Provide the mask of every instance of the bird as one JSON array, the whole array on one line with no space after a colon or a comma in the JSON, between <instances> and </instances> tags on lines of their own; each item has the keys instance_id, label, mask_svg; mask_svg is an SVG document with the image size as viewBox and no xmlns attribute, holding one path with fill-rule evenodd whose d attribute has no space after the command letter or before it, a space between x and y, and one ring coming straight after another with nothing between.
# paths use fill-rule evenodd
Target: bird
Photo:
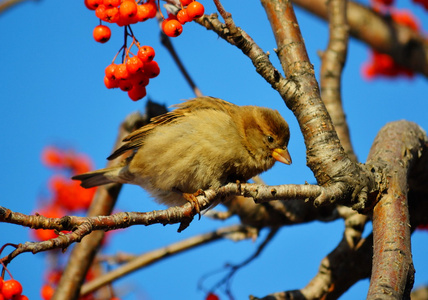
<instances>
[{"instance_id":1,"label":"bird","mask_svg":"<svg viewBox=\"0 0 428 300\"><path fill-rule=\"evenodd\" d=\"M218 98L205 96L195 98L173 105L175 109L162 115L152 118L150 123L132 132L123 140L123 144L106 159L111 160L131 151L131 154L115 166L73 176L72 180L80 180L81 187L88 188L113 183L125 183L137 185L149 192L156 202L169 206L180 206L190 201L199 214L199 207L195 198L207 189L216 189L230 182L246 182L253 177L271 168L276 161L286 164L293 163L287 148L289 141L290 133L288 124L277 110L256 106L239 106Z\"/></svg>"}]
</instances>

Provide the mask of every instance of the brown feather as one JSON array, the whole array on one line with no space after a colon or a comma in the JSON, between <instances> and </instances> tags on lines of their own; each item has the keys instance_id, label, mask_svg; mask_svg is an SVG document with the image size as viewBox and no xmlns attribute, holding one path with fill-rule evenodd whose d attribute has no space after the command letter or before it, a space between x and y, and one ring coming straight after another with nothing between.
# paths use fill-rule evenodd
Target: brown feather
<instances>
[{"instance_id":1,"label":"brown feather","mask_svg":"<svg viewBox=\"0 0 428 300\"><path fill-rule=\"evenodd\" d=\"M179 121L184 117L198 110L212 109L212 110L228 112L237 106L226 101L212 97L204 96L174 105L177 109L162 115L152 118L150 123L138 129L131 133L122 140L126 143L119 148L106 159L112 160L130 150L138 148L143 145L145 137L154 129L158 126L164 126Z\"/></svg>"}]
</instances>

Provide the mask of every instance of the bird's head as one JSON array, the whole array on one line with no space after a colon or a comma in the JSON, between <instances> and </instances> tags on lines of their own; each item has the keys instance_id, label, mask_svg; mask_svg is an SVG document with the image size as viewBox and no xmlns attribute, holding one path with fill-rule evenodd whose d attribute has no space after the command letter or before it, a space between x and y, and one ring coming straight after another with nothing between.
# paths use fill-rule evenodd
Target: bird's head
<instances>
[{"instance_id":1,"label":"bird's head","mask_svg":"<svg viewBox=\"0 0 428 300\"><path fill-rule=\"evenodd\" d=\"M242 129L244 133L243 140L248 152L250 153L260 165L258 167L264 171L272 167L275 162L278 161L287 164L291 164L292 161L287 148L290 136L289 127L287 123L281 116L278 111L261 107L249 106L247 112L242 115Z\"/></svg>"}]
</instances>

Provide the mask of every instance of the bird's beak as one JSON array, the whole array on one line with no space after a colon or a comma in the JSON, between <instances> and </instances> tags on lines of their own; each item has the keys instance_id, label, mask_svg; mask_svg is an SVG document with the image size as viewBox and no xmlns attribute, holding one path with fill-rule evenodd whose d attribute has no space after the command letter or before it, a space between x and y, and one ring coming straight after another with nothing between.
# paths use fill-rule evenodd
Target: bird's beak
<instances>
[{"instance_id":1,"label":"bird's beak","mask_svg":"<svg viewBox=\"0 0 428 300\"><path fill-rule=\"evenodd\" d=\"M292 160L288 151L287 148L283 149L279 148L273 149L272 156L275 160L283 163L289 165L292 163Z\"/></svg>"}]
</instances>

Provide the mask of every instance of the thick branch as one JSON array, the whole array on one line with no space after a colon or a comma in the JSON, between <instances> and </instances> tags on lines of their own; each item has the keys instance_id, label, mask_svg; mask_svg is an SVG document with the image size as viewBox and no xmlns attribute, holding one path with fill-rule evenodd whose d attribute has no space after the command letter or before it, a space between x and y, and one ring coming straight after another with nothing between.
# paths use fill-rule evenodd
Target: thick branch
<instances>
[{"instance_id":1,"label":"thick branch","mask_svg":"<svg viewBox=\"0 0 428 300\"><path fill-rule=\"evenodd\" d=\"M349 22L351 35L362 41L377 51L383 53L389 54L397 63L422 74L428 77L428 41L421 33L415 32L405 26L396 23L391 19L380 15L376 13L369 8L355 2L349 1L347 9L348 22ZM325 0L293 0L293 2L314 14L326 20L328 9Z\"/></svg>"},{"instance_id":2,"label":"thick branch","mask_svg":"<svg viewBox=\"0 0 428 300\"><path fill-rule=\"evenodd\" d=\"M307 164L313 172L319 185L335 185L340 192L335 200L344 200L354 202L354 209L363 209L367 196L367 190L371 185L372 178L348 158L341 145L329 115L321 99L313 67L310 63L294 12L290 2L285 0L278 0L272 1L262 0L275 37L278 48L277 53L287 77L295 82L298 87L295 97L284 99L287 105L294 113L298 121L305 140L307 151Z\"/></svg>"},{"instance_id":3,"label":"thick branch","mask_svg":"<svg viewBox=\"0 0 428 300\"><path fill-rule=\"evenodd\" d=\"M413 285L414 277L410 239L411 234L407 192L408 188L408 177L411 169L416 162L420 163L420 156L426 151L427 139L425 132L416 124L405 121L400 121L387 124L379 133L370 151L367 164L375 174L381 168L384 176L379 177L380 190L385 192L379 194L380 198L373 211L373 224L374 246L373 269L368 299L410 299L410 292Z\"/></svg>"}]
</instances>

